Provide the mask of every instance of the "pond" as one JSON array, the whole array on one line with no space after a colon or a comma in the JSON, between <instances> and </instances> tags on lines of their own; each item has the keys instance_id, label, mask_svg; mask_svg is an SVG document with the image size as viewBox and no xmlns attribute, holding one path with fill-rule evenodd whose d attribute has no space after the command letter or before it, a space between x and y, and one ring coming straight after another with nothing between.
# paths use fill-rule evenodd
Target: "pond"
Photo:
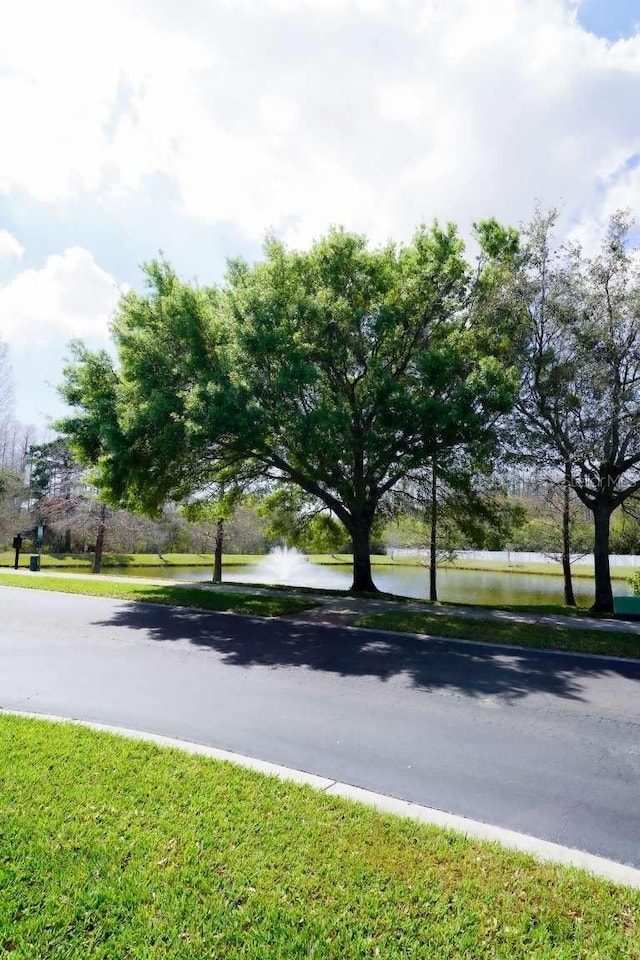
<instances>
[{"instance_id":1,"label":"pond","mask_svg":"<svg viewBox=\"0 0 640 960\"><path fill-rule=\"evenodd\" d=\"M562 577L549 575L442 569L438 571L438 598L443 601L494 604L562 603ZM424 567L399 566L374 568L374 581L381 590L410 598L426 598L428 594L428 569ZM211 580L211 569L206 567L110 567L103 570L107 574L136 577L163 578L185 581L205 582ZM351 570L347 567L322 567L323 586L347 590L351 582ZM224 566L223 579L237 582L265 582L265 578L256 575L256 565ZM589 604L593 597L593 584L591 579L574 577L574 591L579 603ZM613 592L628 595L631 591L626 581L615 580ZM316 586L314 565L308 564L310 576L306 585ZM302 586L305 580L298 578L295 583Z\"/></svg>"}]
</instances>

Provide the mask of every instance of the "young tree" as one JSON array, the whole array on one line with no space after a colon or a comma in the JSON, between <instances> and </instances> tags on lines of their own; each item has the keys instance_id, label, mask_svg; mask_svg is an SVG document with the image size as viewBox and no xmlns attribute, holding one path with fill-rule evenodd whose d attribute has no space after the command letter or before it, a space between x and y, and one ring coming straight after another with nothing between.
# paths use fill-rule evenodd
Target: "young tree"
<instances>
[{"instance_id":1,"label":"young tree","mask_svg":"<svg viewBox=\"0 0 640 960\"><path fill-rule=\"evenodd\" d=\"M454 228L420 229L409 246L369 250L365 238L335 230L304 253L292 252L273 239L265 245L265 260L253 266L233 260L224 289L198 288L182 283L166 262L146 266L147 294L128 293L121 302L112 327L119 365L105 352L95 354L78 345L61 391L76 412L59 425L84 458L96 466L95 480L111 501L155 511L166 498L177 499L206 488L213 481L241 473L294 484L325 505L345 525L353 543L353 589L371 591L370 534L380 502L407 473L426 461L434 448L448 447L491 431L494 415L510 406L513 380L499 355L505 340L505 318L490 309L490 299L483 294L484 310L470 311L473 290L489 288L491 253L474 279ZM498 251L514 238L494 225L485 232Z\"/></svg>"},{"instance_id":2,"label":"young tree","mask_svg":"<svg viewBox=\"0 0 640 960\"><path fill-rule=\"evenodd\" d=\"M243 492L239 486L235 485L227 489L218 484L207 492L208 497L200 496L181 507L181 514L190 521L199 523L201 530L208 529L208 541L214 543L214 566L212 578L213 583L222 583L223 553L227 523L233 516L236 509L242 500ZM211 532L213 527L213 536Z\"/></svg>"},{"instance_id":3,"label":"young tree","mask_svg":"<svg viewBox=\"0 0 640 960\"><path fill-rule=\"evenodd\" d=\"M592 542L584 516L585 508L574 491L571 467L569 462L565 462L563 474L559 477L546 477L546 493L545 500L548 540L543 549L546 554L561 563L563 572L564 601L567 606L577 606L573 588L572 563L575 554L585 555L591 552Z\"/></svg>"},{"instance_id":4,"label":"young tree","mask_svg":"<svg viewBox=\"0 0 640 960\"><path fill-rule=\"evenodd\" d=\"M612 216L600 255L589 258L578 247L559 249L553 243L554 214L537 217L527 231L526 257L519 278L519 295L529 314L530 338L519 403L519 424L528 451L558 479L569 476L571 488L593 515L594 531L595 589L594 611L609 612L614 609L608 556L611 514L640 489L640 271L637 252L629 249L631 223L627 214Z\"/></svg>"},{"instance_id":5,"label":"young tree","mask_svg":"<svg viewBox=\"0 0 640 960\"><path fill-rule=\"evenodd\" d=\"M27 456L27 463L29 470L29 491L31 500L43 520L65 521L63 552L71 552L71 531L70 519L76 499L86 496L81 481L81 471L68 445L63 438L59 437L53 440L30 446Z\"/></svg>"},{"instance_id":6,"label":"young tree","mask_svg":"<svg viewBox=\"0 0 640 960\"><path fill-rule=\"evenodd\" d=\"M438 601L437 576L438 565L444 560L452 560L465 543L484 543L489 527L493 536L500 539L505 538L522 513L517 509L505 503L488 472L488 464L483 464L488 473L481 472L480 464L471 461L468 449L456 451L457 457L449 456L448 460L433 458L427 469L413 476L411 482L404 485L394 498L397 506L406 514L413 514L422 521L414 531L413 546L427 548L429 559L429 599L434 602Z\"/></svg>"}]
</instances>

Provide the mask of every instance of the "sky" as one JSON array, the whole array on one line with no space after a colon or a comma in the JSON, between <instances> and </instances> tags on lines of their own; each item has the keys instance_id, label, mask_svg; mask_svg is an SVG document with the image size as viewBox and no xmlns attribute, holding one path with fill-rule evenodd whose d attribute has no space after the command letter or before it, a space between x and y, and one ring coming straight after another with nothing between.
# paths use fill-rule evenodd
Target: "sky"
<instances>
[{"instance_id":1,"label":"sky","mask_svg":"<svg viewBox=\"0 0 640 960\"><path fill-rule=\"evenodd\" d=\"M609 215L621 207L640 212L640 0L180 0L24 0L3 2L0 57L0 338L9 345L18 420L42 427L65 410L56 392L71 339L80 337L93 347L108 345L109 320L122 291L141 285L140 265L162 251L182 275L205 284L223 280L227 257L258 258L265 235L273 232L295 247L306 247L333 224L368 234L372 243L408 240L418 223L453 219L467 239L474 221L492 215L515 226L531 217L536 205L560 208L562 233L594 250Z\"/></svg>"}]
</instances>

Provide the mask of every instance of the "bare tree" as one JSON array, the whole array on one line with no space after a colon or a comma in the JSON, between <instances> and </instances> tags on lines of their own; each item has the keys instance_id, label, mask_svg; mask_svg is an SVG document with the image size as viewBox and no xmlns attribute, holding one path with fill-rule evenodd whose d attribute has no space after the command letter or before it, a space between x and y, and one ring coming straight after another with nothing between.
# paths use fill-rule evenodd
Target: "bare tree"
<instances>
[{"instance_id":1,"label":"bare tree","mask_svg":"<svg viewBox=\"0 0 640 960\"><path fill-rule=\"evenodd\" d=\"M9 444L9 436L13 422L14 396L13 382L7 345L0 340L0 467L9 467L7 452Z\"/></svg>"},{"instance_id":2,"label":"bare tree","mask_svg":"<svg viewBox=\"0 0 640 960\"><path fill-rule=\"evenodd\" d=\"M554 244L553 232L556 214L538 215L525 232L527 244L524 261L518 280L518 297L530 320L530 338L527 360L523 372L518 424L528 456L544 462L556 475L570 477L570 487L593 516L594 530L595 588L594 612L611 612L613 605L609 560L610 521L612 513L640 489L640 272L638 252L629 250L630 218L622 212L612 217L599 256L587 257L579 247L563 248Z\"/></svg>"}]
</instances>

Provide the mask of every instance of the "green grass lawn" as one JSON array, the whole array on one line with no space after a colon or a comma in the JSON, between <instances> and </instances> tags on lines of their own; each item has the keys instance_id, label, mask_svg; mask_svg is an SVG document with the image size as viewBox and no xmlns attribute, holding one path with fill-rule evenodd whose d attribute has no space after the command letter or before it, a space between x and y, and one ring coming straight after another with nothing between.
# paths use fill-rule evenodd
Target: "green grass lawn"
<instances>
[{"instance_id":1,"label":"green grass lawn","mask_svg":"<svg viewBox=\"0 0 640 960\"><path fill-rule=\"evenodd\" d=\"M374 629L400 631L444 637L539 648L624 657L640 657L640 634L586 629L546 622L539 624L456 616L448 613L438 614L427 611L417 613L392 610L358 618L355 625Z\"/></svg>"},{"instance_id":2,"label":"green grass lawn","mask_svg":"<svg viewBox=\"0 0 640 960\"><path fill-rule=\"evenodd\" d=\"M168 584L159 586L129 581L115 582L99 579L75 579L71 577L40 577L36 574L0 574L0 586L16 587L121 599L132 601L191 607L217 611L225 611L262 616L278 616L297 612L313 606L313 602L277 594L266 596L228 592L219 589L211 590L183 585Z\"/></svg>"},{"instance_id":3,"label":"green grass lawn","mask_svg":"<svg viewBox=\"0 0 640 960\"><path fill-rule=\"evenodd\" d=\"M75 727L0 716L0 956L12 960L190 960L207 958L261 960L380 958L392 960L623 960L640 957L640 893L565 867L537 863L531 857L389 815L227 764Z\"/></svg>"}]
</instances>

